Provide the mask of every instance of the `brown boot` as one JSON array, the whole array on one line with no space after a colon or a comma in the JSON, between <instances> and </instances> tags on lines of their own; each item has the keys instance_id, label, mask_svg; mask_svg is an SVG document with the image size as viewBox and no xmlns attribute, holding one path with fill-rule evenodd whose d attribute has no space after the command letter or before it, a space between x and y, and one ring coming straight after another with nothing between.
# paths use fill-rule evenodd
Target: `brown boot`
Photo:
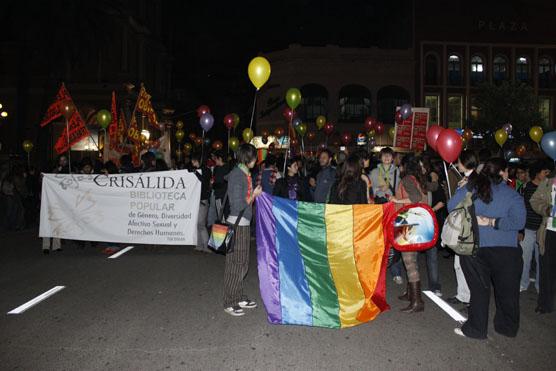
<instances>
[{"instance_id":1,"label":"brown boot","mask_svg":"<svg viewBox=\"0 0 556 371\"><path fill-rule=\"evenodd\" d=\"M406 301L410 301L409 293L410 291L410 285L408 281L406 288L406 289L403 295L399 296L398 297L399 300Z\"/></svg>"},{"instance_id":2,"label":"brown boot","mask_svg":"<svg viewBox=\"0 0 556 371\"><path fill-rule=\"evenodd\" d=\"M421 292L420 281L415 282L409 282L409 297L410 301L409 306L400 310L405 313L409 313L420 312L424 311L424 302L422 301Z\"/></svg>"}]
</instances>

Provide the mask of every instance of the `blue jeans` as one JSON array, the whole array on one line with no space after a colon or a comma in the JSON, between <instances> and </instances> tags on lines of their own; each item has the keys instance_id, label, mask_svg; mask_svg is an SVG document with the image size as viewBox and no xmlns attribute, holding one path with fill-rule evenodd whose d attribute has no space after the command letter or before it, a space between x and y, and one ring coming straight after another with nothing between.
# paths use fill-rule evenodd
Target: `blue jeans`
<instances>
[{"instance_id":1,"label":"blue jeans","mask_svg":"<svg viewBox=\"0 0 556 371\"><path fill-rule=\"evenodd\" d=\"M534 251L535 256L536 266L536 276L535 287L538 293L539 291L539 249L536 236L536 231L528 229L525 229L524 239L520 244L523 251L522 255L523 261L523 269L521 277L520 285L520 289L525 290L529 287L530 281L530 272L532 256Z\"/></svg>"},{"instance_id":2,"label":"blue jeans","mask_svg":"<svg viewBox=\"0 0 556 371\"><path fill-rule=\"evenodd\" d=\"M402 259L400 258L397 262L393 263L390 267L390 272L393 277L400 276L402 276L403 271L405 270L404 268Z\"/></svg>"},{"instance_id":3,"label":"blue jeans","mask_svg":"<svg viewBox=\"0 0 556 371\"><path fill-rule=\"evenodd\" d=\"M441 291L441 286L439 282L438 270L438 266L437 257L438 259L437 247L433 245L433 247L425 251L426 257L428 280L429 290L433 291L433 292L437 290Z\"/></svg>"}]
</instances>

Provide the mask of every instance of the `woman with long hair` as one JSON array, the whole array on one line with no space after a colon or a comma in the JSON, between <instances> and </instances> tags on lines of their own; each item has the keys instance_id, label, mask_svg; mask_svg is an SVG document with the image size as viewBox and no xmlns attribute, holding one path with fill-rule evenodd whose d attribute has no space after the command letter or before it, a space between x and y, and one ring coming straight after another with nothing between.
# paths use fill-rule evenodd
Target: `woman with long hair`
<instances>
[{"instance_id":1,"label":"woman with long hair","mask_svg":"<svg viewBox=\"0 0 556 371\"><path fill-rule=\"evenodd\" d=\"M400 209L404 204L417 203L427 203L427 184L426 179L423 173L423 168L420 159L413 155L407 155L402 159L401 166L401 181L394 197L390 197L390 201L395 203ZM424 310L424 303L421 296L421 292L420 277L418 267L418 252L402 252L401 256L406 269L408 282L406 292L398 298L401 300L410 300L409 305L400 311L408 313L415 312L420 312Z\"/></svg>"},{"instance_id":2,"label":"woman with long hair","mask_svg":"<svg viewBox=\"0 0 556 371\"><path fill-rule=\"evenodd\" d=\"M519 326L519 292L522 267L522 251L518 243L518 232L524 228L526 219L526 211L523 198L503 181L507 174L507 162L500 158L494 158L487 161L480 174L466 174L467 184L459 189L448 203L449 211L453 210L466 196L468 192L473 193L474 204L478 227L479 248L474 256L461 256L460 262L471 293L468 319L462 327L454 330L456 334L478 339L487 339L489 303L492 284L496 305L494 324L495 331L505 336L516 337Z\"/></svg>"},{"instance_id":3,"label":"woman with long hair","mask_svg":"<svg viewBox=\"0 0 556 371\"><path fill-rule=\"evenodd\" d=\"M338 178L332 186L330 192L329 199L329 203L338 204L368 204L367 191L367 185L361 178L361 165L358 157L353 155L348 157L341 168L341 171Z\"/></svg>"},{"instance_id":4,"label":"woman with long hair","mask_svg":"<svg viewBox=\"0 0 556 371\"><path fill-rule=\"evenodd\" d=\"M299 161L291 158L286 161L286 172L285 176L277 180L273 189L273 195L292 200L305 201L313 201L309 191L307 183L304 178L299 175Z\"/></svg>"}]
</instances>

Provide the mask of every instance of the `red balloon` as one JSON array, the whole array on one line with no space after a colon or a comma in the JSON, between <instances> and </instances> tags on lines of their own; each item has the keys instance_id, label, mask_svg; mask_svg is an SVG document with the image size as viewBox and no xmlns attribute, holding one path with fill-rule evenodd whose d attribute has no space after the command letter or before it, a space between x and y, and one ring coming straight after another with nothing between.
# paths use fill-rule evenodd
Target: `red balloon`
<instances>
[{"instance_id":1,"label":"red balloon","mask_svg":"<svg viewBox=\"0 0 556 371\"><path fill-rule=\"evenodd\" d=\"M291 139L290 144L293 147L297 146L299 142L298 141L298 140L294 138L295 139Z\"/></svg>"},{"instance_id":2,"label":"red balloon","mask_svg":"<svg viewBox=\"0 0 556 371\"><path fill-rule=\"evenodd\" d=\"M284 135L284 129L280 127L276 128L274 133L275 133L276 136L280 138L281 137Z\"/></svg>"},{"instance_id":3,"label":"red balloon","mask_svg":"<svg viewBox=\"0 0 556 371\"><path fill-rule=\"evenodd\" d=\"M453 129L444 129L439 135L436 141L436 147L439 154L446 162L451 163L455 162L457 160L460 153L463 145L461 136Z\"/></svg>"},{"instance_id":4,"label":"red balloon","mask_svg":"<svg viewBox=\"0 0 556 371\"><path fill-rule=\"evenodd\" d=\"M229 130L233 128L234 124L234 118L233 114L227 114L224 118L223 120L225 127Z\"/></svg>"},{"instance_id":5,"label":"red balloon","mask_svg":"<svg viewBox=\"0 0 556 371\"><path fill-rule=\"evenodd\" d=\"M296 116L296 115L295 111L288 107L285 107L282 112L282 115L287 122L289 122L293 120Z\"/></svg>"},{"instance_id":6,"label":"red balloon","mask_svg":"<svg viewBox=\"0 0 556 371\"><path fill-rule=\"evenodd\" d=\"M396 111L395 116L395 122L398 124L402 124L403 120L403 119L402 115L401 110L397 110L399 111Z\"/></svg>"},{"instance_id":7,"label":"red balloon","mask_svg":"<svg viewBox=\"0 0 556 371\"><path fill-rule=\"evenodd\" d=\"M384 133L385 127L383 123L382 122L378 122L377 124L376 122L375 128L376 134L381 135Z\"/></svg>"},{"instance_id":8,"label":"red balloon","mask_svg":"<svg viewBox=\"0 0 556 371\"><path fill-rule=\"evenodd\" d=\"M315 138L316 136L315 132L309 131L311 132L308 132L306 136L308 141L312 142Z\"/></svg>"},{"instance_id":9,"label":"red balloon","mask_svg":"<svg viewBox=\"0 0 556 371\"><path fill-rule=\"evenodd\" d=\"M223 148L223 143L219 140L217 140L213 142L212 147L215 150L219 150Z\"/></svg>"},{"instance_id":10,"label":"red balloon","mask_svg":"<svg viewBox=\"0 0 556 371\"><path fill-rule=\"evenodd\" d=\"M327 122L323 128L323 132L324 131L326 135L331 135L333 133L334 129L334 124L329 122L328 123Z\"/></svg>"},{"instance_id":11,"label":"red balloon","mask_svg":"<svg viewBox=\"0 0 556 371\"><path fill-rule=\"evenodd\" d=\"M205 105L202 105L198 107L196 111L199 118L206 113L210 113L210 109L209 107Z\"/></svg>"},{"instance_id":12,"label":"red balloon","mask_svg":"<svg viewBox=\"0 0 556 371\"><path fill-rule=\"evenodd\" d=\"M366 132L370 132L368 131L375 129L377 122L377 120L373 117L370 116L365 119L364 128Z\"/></svg>"},{"instance_id":13,"label":"red balloon","mask_svg":"<svg viewBox=\"0 0 556 371\"><path fill-rule=\"evenodd\" d=\"M352 138L351 133L347 132L344 132L341 137L341 140L344 145L348 145L351 142Z\"/></svg>"},{"instance_id":14,"label":"red balloon","mask_svg":"<svg viewBox=\"0 0 556 371\"><path fill-rule=\"evenodd\" d=\"M189 137L191 141L195 141L195 140L197 137L197 135L193 132L189 134Z\"/></svg>"},{"instance_id":15,"label":"red balloon","mask_svg":"<svg viewBox=\"0 0 556 371\"><path fill-rule=\"evenodd\" d=\"M434 125L429 127L426 134L426 139L428 144L433 150L438 151L437 148L437 141L439 137L440 133L442 133L445 129L442 127L438 125Z\"/></svg>"}]
</instances>

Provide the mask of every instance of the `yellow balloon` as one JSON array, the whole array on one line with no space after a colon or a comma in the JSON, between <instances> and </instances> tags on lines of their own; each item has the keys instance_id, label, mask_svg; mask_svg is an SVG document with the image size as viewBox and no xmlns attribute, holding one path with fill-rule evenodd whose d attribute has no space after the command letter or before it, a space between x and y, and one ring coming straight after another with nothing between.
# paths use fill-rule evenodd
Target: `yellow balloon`
<instances>
[{"instance_id":1,"label":"yellow balloon","mask_svg":"<svg viewBox=\"0 0 556 371\"><path fill-rule=\"evenodd\" d=\"M534 126L530 129L529 134L530 137L534 142L539 143L544 135L542 127L538 126Z\"/></svg>"},{"instance_id":2,"label":"yellow balloon","mask_svg":"<svg viewBox=\"0 0 556 371\"><path fill-rule=\"evenodd\" d=\"M242 135L245 142L248 143L253 139L254 134L252 130L248 128L246 128L245 130L244 128Z\"/></svg>"},{"instance_id":3,"label":"yellow balloon","mask_svg":"<svg viewBox=\"0 0 556 371\"><path fill-rule=\"evenodd\" d=\"M507 140L508 139L508 135L505 129L498 129L495 133L495 139L499 146L502 147Z\"/></svg>"},{"instance_id":4,"label":"yellow balloon","mask_svg":"<svg viewBox=\"0 0 556 371\"><path fill-rule=\"evenodd\" d=\"M248 66L248 74L249 78L258 91L268 80L270 76L271 70L270 64L266 58L262 57L256 57L252 59Z\"/></svg>"},{"instance_id":5,"label":"yellow balloon","mask_svg":"<svg viewBox=\"0 0 556 371\"><path fill-rule=\"evenodd\" d=\"M180 129L176 131L175 136L178 142L181 142L183 139L185 135L184 131Z\"/></svg>"},{"instance_id":6,"label":"yellow balloon","mask_svg":"<svg viewBox=\"0 0 556 371\"><path fill-rule=\"evenodd\" d=\"M183 121L177 121L176 126L177 129L181 129L185 126L184 125Z\"/></svg>"},{"instance_id":7,"label":"yellow balloon","mask_svg":"<svg viewBox=\"0 0 556 371\"><path fill-rule=\"evenodd\" d=\"M30 140L24 140L22 144L23 149L26 153L30 153L32 150L34 145L33 144Z\"/></svg>"}]
</instances>

